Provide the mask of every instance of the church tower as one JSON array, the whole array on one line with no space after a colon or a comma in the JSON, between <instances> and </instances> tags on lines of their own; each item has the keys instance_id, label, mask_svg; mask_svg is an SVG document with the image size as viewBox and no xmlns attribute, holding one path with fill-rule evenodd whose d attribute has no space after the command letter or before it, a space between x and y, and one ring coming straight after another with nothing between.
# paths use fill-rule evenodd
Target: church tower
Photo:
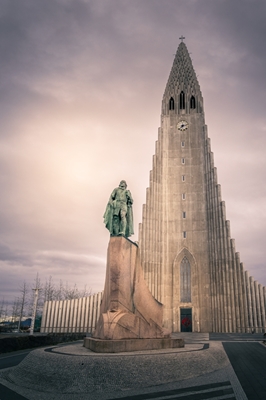
<instances>
[{"instance_id":1,"label":"church tower","mask_svg":"<svg viewBox=\"0 0 266 400\"><path fill-rule=\"evenodd\" d=\"M143 207L143 218L139 233L141 259L146 281L154 297L164 305L164 326L175 332L185 331L204 332L249 332L254 329L258 332L265 330L265 306L266 294L265 289L250 277L240 262L239 253L235 252L234 240L230 238L230 225L225 216L225 204L222 200L220 186L217 182L217 176L205 123L202 93L186 46L182 36L173 64L163 97L162 104L161 123L150 178L150 184L146 194L146 203Z\"/></svg>"}]
</instances>

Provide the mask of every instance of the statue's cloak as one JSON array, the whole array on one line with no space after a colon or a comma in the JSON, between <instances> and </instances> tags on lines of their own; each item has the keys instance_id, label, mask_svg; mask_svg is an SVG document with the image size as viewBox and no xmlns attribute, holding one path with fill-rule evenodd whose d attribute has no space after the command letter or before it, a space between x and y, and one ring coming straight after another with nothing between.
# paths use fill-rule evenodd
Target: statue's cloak
<instances>
[{"instance_id":1,"label":"statue's cloak","mask_svg":"<svg viewBox=\"0 0 266 400\"><path fill-rule=\"evenodd\" d=\"M109 231L112 236L113 234L113 219L115 207L115 200L112 202L108 202L104 215L104 223L106 227ZM126 218L127 221L126 230L125 236L128 237L134 234L133 223L133 210L131 205L127 205L127 209Z\"/></svg>"}]
</instances>

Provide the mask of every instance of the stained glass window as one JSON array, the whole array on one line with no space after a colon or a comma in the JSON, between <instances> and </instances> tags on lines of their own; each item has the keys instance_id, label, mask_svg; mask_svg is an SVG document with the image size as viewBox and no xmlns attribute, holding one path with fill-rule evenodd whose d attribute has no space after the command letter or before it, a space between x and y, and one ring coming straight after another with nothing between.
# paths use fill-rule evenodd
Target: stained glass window
<instances>
[{"instance_id":1,"label":"stained glass window","mask_svg":"<svg viewBox=\"0 0 266 400\"><path fill-rule=\"evenodd\" d=\"M181 302L191 302L191 269L190 264L187 258L185 257L184 257L181 263L180 268L180 292Z\"/></svg>"}]
</instances>

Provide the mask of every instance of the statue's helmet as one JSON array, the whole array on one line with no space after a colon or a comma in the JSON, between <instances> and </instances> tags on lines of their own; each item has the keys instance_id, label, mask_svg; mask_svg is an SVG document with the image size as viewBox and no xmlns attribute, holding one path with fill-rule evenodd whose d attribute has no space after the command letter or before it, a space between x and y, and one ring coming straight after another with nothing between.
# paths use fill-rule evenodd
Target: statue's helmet
<instances>
[{"instance_id":1,"label":"statue's helmet","mask_svg":"<svg viewBox=\"0 0 266 400\"><path fill-rule=\"evenodd\" d=\"M123 183L127 189L127 184L125 180L121 180L119 186L122 186Z\"/></svg>"}]
</instances>

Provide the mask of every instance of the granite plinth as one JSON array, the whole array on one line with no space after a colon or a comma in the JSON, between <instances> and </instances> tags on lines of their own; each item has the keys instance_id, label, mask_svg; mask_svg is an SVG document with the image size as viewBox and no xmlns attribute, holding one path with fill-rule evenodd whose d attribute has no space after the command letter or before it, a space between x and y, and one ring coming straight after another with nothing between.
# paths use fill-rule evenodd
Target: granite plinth
<instances>
[{"instance_id":1,"label":"granite plinth","mask_svg":"<svg viewBox=\"0 0 266 400\"><path fill-rule=\"evenodd\" d=\"M184 347L184 339L171 338L133 339L107 340L87 337L84 340L84 347L98 353L114 353L127 352L147 350L157 350L173 348L179 348Z\"/></svg>"},{"instance_id":2,"label":"granite plinth","mask_svg":"<svg viewBox=\"0 0 266 400\"><path fill-rule=\"evenodd\" d=\"M138 246L126 238L121 236L116 237L111 237L108 248L105 287L103 297L100 308L100 317L97 323L95 331L91 334L94 339L100 339L107 342L111 340L122 341L130 339L134 340L145 339L170 339L170 331L166 330L162 325L163 317L163 305L153 297L146 284L142 268L140 262ZM153 349L150 347L146 348L144 344L142 349ZM138 344L132 347L138 348ZM111 348L110 343L107 347ZM130 350L120 350L123 351L132 351Z\"/></svg>"}]
</instances>

